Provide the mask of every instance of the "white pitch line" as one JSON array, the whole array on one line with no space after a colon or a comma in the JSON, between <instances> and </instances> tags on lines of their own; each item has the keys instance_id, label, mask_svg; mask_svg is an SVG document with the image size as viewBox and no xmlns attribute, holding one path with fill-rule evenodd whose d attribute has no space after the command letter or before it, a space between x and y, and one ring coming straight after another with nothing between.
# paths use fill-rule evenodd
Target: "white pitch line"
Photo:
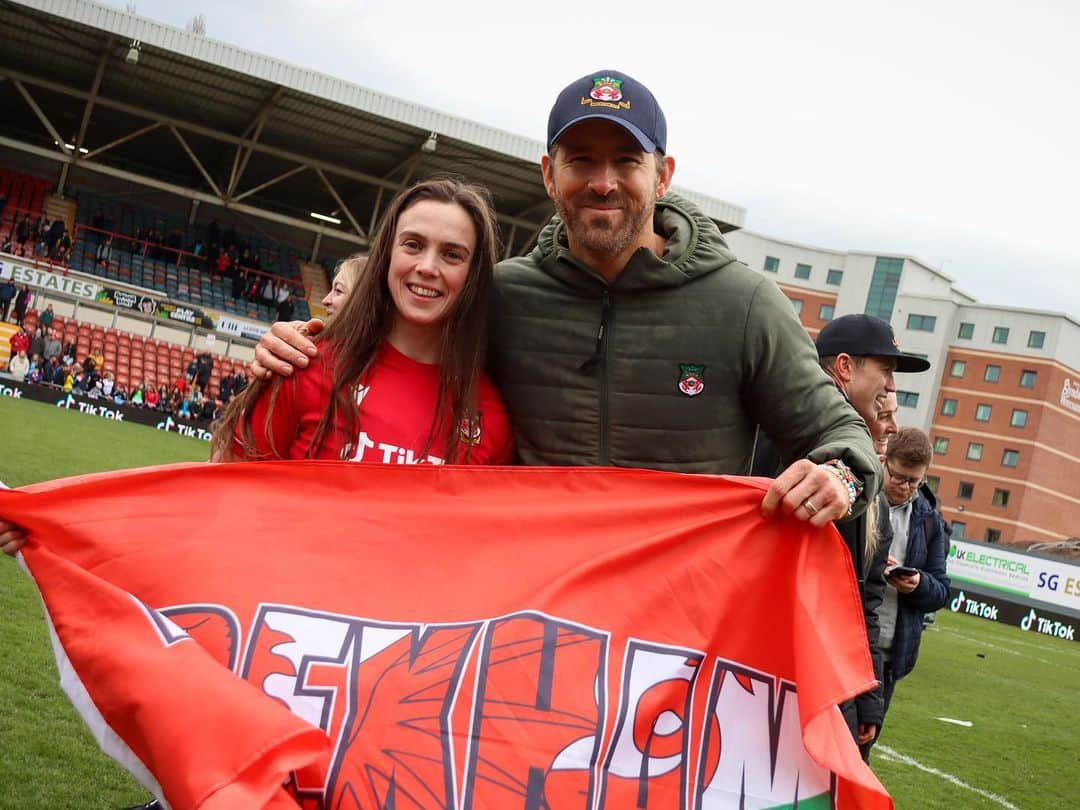
<instances>
[{"instance_id":1,"label":"white pitch line","mask_svg":"<svg viewBox=\"0 0 1080 810\"><path fill-rule=\"evenodd\" d=\"M955 630L949 629L944 631L975 644L1009 654L1040 662L1049 665L1069 669L1073 668L1060 663L1035 656L1028 655L1022 652L966 635ZM1045 650L1035 645L1028 644L1029 647L1035 647L1041 651Z\"/></svg>"},{"instance_id":2,"label":"white pitch line","mask_svg":"<svg viewBox=\"0 0 1080 810\"><path fill-rule=\"evenodd\" d=\"M1009 810L1021 810L1001 796L965 783L957 777L921 763L885 745L877 744L872 750L884 760L896 762L914 767L929 774L937 776L946 781L966 790L973 792Z\"/></svg>"}]
</instances>

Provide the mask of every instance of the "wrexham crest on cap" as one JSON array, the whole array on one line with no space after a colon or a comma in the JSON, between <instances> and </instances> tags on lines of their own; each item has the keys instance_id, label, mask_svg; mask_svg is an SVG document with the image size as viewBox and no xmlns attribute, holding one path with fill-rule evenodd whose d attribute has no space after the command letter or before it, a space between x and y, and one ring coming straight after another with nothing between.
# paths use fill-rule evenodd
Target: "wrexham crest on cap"
<instances>
[{"instance_id":1,"label":"wrexham crest on cap","mask_svg":"<svg viewBox=\"0 0 1080 810\"><path fill-rule=\"evenodd\" d=\"M621 88L622 80L606 76L593 79L594 85L590 93L591 98L600 101L607 101L616 102L622 100L622 93Z\"/></svg>"},{"instance_id":2,"label":"wrexham crest on cap","mask_svg":"<svg viewBox=\"0 0 1080 810\"><path fill-rule=\"evenodd\" d=\"M588 96L581 99L581 105L588 105L592 107L607 107L615 109L631 109L630 100L624 100L621 87L623 80L608 76L593 77L593 86Z\"/></svg>"},{"instance_id":3,"label":"wrexham crest on cap","mask_svg":"<svg viewBox=\"0 0 1080 810\"><path fill-rule=\"evenodd\" d=\"M680 376L678 382L678 387L681 392L687 396L692 397L696 396L704 390L704 379L705 365L689 364L679 364Z\"/></svg>"}]
</instances>

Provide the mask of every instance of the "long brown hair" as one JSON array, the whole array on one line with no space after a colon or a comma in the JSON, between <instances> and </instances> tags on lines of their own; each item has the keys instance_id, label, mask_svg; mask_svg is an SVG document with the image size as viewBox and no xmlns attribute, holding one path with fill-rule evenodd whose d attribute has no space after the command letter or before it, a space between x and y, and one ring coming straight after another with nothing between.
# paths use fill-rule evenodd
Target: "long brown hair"
<instances>
[{"instance_id":1,"label":"long brown hair","mask_svg":"<svg viewBox=\"0 0 1080 810\"><path fill-rule=\"evenodd\" d=\"M467 461L470 442L461 443L461 431L469 429L476 412L477 382L484 365L487 337L487 322L494 264L499 253L499 240L490 195L484 187L449 178L425 180L399 193L391 202L373 238L367 260L343 306L315 341L336 351L332 382L333 393L304 457L315 457L339 416L344 416L344 436L353 437L359 433L359 415L354 389L368 371L394 322L395 309L387 279L398 223L403 212L420 201L428 200L458 205L472 220L477 241L467 277L441 326L438 389L435 416L420 457L425 457L438 438L445 436L447 462ZM266 388L271 387L267 416L268 434L274 404L284 379L276 375L271 381L255 381L230 402L214 430L211 458L217 460L258 457L251 422L251 408ZM233 437L239 423L244 450L235 453ZM271 447L275 456L282 458L285 448Z\"/></svg>"}]
</instances>

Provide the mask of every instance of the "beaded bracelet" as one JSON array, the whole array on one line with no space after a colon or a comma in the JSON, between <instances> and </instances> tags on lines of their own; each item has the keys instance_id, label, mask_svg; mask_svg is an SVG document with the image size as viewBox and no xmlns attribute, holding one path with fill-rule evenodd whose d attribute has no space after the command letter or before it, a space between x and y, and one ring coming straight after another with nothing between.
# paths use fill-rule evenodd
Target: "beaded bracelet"
<instances>
[{"instance_id":1,"label":"beaded bracelet","mask_svg":"<svg viewBox=\"0 0 1080 810\"><path fill-rule=\"evenodd\" d=\"M849 500L848 517L852 514L855 502L864 489L864 485L844 462L838 459L832 459L819 465L838 477L848 490Z\"/></svg>"}]
</instances>

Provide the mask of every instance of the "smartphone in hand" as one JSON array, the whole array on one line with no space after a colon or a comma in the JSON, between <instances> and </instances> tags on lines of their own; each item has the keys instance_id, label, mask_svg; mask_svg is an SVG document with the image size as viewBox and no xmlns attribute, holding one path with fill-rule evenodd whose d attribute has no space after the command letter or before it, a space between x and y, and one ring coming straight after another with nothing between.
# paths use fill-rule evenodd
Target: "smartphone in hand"
<instances>
[{"instance_id":1,"label":"smartphone in hand","mask_svg":"<svg viewBox=\"0 0 1080 810\"><path fill-rule=\"evenodd\" d=\"M911 576L920 573L918 569L901 565L897 565L885 570L884 575L886 578L890 578L900 576Z\"/></svg>"}]
</instances>

